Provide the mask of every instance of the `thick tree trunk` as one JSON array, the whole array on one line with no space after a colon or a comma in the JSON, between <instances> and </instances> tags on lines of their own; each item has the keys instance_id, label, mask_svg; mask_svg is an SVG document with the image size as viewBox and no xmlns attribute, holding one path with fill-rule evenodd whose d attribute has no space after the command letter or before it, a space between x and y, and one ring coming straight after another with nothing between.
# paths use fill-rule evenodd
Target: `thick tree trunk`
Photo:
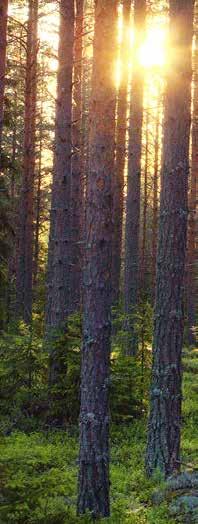
<instances>
[{"instance_id":1,"label":"thick tree trunk","mask_svg":"<svg viewBox=\"0 0 198 524\"><path fill-rule=\"evenodd\" d=\"M179 470L180 464L181 395L181 353L182 349L184 317L183 308L186 241L188 208L187 203L189 160L189 143L191 112L191 55L193 16L193 0L170 0L170 35L169 68L165 93L165 109L162 172L162 180L157 267L157 275L153 351L153 363L151 393L151 408L148 429L148 439L146 459L146 466L149 476L158 467L165 476Z\"/></svg>"},{"instance_id":2,"label":"thick tree trunk","mask_svg":"<svg viewBox=\"0 0 198 524\"><path fill-rule=\"evenodd\" d=\"M1 0L0 9L0 153L1 151L2 130L3 124L3 116L4 96L5 80L6 58L6 47L7 25L7 18L8 4L8 0ZM0 168L1 166L1 160L0 162Z\"/></svg>"},{"instance_id":3,"label":"thick tree trunk","mask_svg":"<svg viewBox=\"0 0 198 524\"><path fill-rule=\"evenodd\" d=\"M188 323L188 340L191 345L196 344L195 329L197 318L198 293L197 278L197 237L198 233L197 228L197 212L198 190L198 6L196 6L195 27L195 46L193 56L193 106L192 129L192 151L191 172L191 176L189 198L189 207L188 242L187 271L187 301Z\"/></svg>"},{"instance_id":4,"label":"thick tree trunk","mask_svg":"<svg viewBox=\"0 0 198 524\"><path fill-rule=\"evenodd\" d=\"M79 310L81 302L82 264L83 257L82 254L82 229L83 201L82 158L81 156L82 150L81 146L82 142L81 130L82 116L82 45L83 23L83 0L76 0L76 13L75 34L74 57L74 77L73 100L73 116L72 139L73 150L72 165L71 199L72 205L72 225L71 229L72 239L71 276L70 289L70 313Z\"/></svg>"},{"instance_id":5,"label":"thick tree trunk","mask_svg":"<svg viewBox=\"0 0 198 524\"><path fill-rule=\"evenodd\" d=\"M138 345L138 338L135 329L135 315L138 304L139 270L139 240L140 218L140 193L141 171L142 122L143 120L143 70L138 62L138 51L144 34L146 10L146 0L135 0L134 5L134 23L135 39L132 76L130 112L129 139L129 151L128 170L127 191L126 214L125 253L125 313L127 316L125 327L128 333L128 339L126 347L126 355L132 355L136 353Z\"/></svg>"},{"instance_id":6,"label":"thick tree trunk","mask_svg":"<svg viewBox=\"0 0 198 524\"><path fill-rule=\"evenodd\" d=\"M20 208L19 242L17 268L16 295L16 313L19 318L21 316L26 323L30 323L32 315L32 281L33 259L33 208L34 186L35 156L35 136L36 114L37 67L37 53L38 49L37 36L38 14L38 0L29 0L29 14L27 36L27 51L26 74L25 107L24 151L23 170L23 175L21 191Z\"/></svg>"},{"instance_id":7,"label":"thick tree trunk","mask_svg":"<svg viewBox=\"0 0 198 524\"><path fill-rule=\"evenodd\" d=\"M46 334L49 339L60 332L64 329L69 309L69 284L71 247L70 220L71 205L70 201L71 191L71 162L72 150L71 135L72 113L72 82L73 60L74 32L74 0L61 0L60 5L60 35L58 56L59 58L59 65L57 83L56 121L55 126L55 147L54 170L52 194L49 247L48 270L48 282L46 316ZM50 364L50 384L53 385L57 382L60 370L61 363L52 342Z\"/></svg>"},{"instance_id":8,"label":"thick tree trunk","mask_svg":"<svg viewBox=\"0 0 198 524\"><path fill-rule=\"evenodd\" d=\"M112 179L114 172L115 105L116 97L114 82L114 70L117 21L117 0L96 0L92 92L90 111L90 119L89 166L87 192L86 237L86 261L84 303L84 335L82 361L81 401L80 424L80 439L78 513L82 514L90 510L94 516L109 516L109 410L108 401L109 379L110 336L111 328L111 266L112 244Z\"/></svg>"},{"instance_id":9,"label":"thick tree trunk","mask_svg":"<svg viewBox=\"0 0 198 524\"><path fill-rule=\"evenodd\" d=\"M117 114L116 145L115 182L114 180L113 203L113 219L114 223L113 242L112 269L112 300L113 304L117 304L119 300L120 282L121 259L122 245L123 214L124 192L124 173L126 154L126 140L127 122L128 92L129 68L129 43L130 39L129 32L131 8L131 0L123 0L123 24L122 41L120 54L121 62L121 78L118 95Z\"/></svg>"}]
</instances>

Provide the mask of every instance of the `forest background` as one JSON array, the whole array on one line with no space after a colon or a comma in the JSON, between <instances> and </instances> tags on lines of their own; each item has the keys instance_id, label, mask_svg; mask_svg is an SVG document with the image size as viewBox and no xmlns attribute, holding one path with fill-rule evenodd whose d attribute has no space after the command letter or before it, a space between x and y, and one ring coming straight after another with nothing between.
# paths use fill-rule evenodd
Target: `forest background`
<instances>
[{"instance_id":1,"label":"forest background","mask_svg":"<svg viewBox=\"0 0 198 524\"><path fill-rule=\"evenodd\" d=\"M0 523L44 523L91 522L94 518L107 517L111 523L156 524L177 522L198 522L197 431L197 211L198 137L197 55L198 4L192 0L149 1L81 0L40 1L36 0L0 0L0 13L0 330L1 424ZM109 493L109 462L111 471L111 488ZM111 458L109 450L109 425L110 426ZM80 453L77 461L79 437Z\"/></svg>"}]
</instances>

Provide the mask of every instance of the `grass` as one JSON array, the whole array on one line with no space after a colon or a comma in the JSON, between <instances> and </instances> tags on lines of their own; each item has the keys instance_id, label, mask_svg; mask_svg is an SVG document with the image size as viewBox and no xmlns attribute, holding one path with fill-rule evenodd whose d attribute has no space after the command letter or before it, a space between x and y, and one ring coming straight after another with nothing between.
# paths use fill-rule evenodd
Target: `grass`
<instances>
[{"instance_id":1,"label":"grass","mask_svg":"<svg viewBox=\"0 0 198 524\"><path fill-rule=\"evenodd\" d=\"M0 468L0 524L60 524L88 523L92 520L87 516L80 518L76 518L76 509L78 440L77 429L73 428L66 432L33 433L29 435L20 432L16 432L7 437L1 437L0 444L1 451ZM144 475L144 455L146 436L146 419L135 421L127 426L113 426L111 433L111 518L100 521L110 524L172 524L176 521L169 516L167 504L163 503L159 506L153 506L151 500L153 491L161 482L160 477L149 481ZM197 382L196 373L191 373L187 370L184 374L184 396L183 415L184 425L182 437L182 461L197 468L198 444L197 436L198 415L196 386ZM191 359L190 355L184 357L187 364ZM197 365L195 358L192 365Z\"/></svg>"}]
</instances>

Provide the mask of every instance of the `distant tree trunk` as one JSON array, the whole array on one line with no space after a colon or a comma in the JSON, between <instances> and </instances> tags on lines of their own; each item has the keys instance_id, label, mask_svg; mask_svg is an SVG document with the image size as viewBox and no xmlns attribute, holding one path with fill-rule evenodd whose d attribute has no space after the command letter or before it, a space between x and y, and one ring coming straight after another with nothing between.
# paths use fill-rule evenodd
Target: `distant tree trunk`
<instances>
[{"instance_id":1,"label":"distant tree trunk","mask_svg":"<svg viewBox=\"0 0 198 524\"><path fill-rule=\"evenodd\" d=\"M3 126L3 116L4 96L5 80L6 58L6 47L7 25L7 18L8 4L8 0L1 0L0 11L0 155L1 153L2 128ZM1 166L1 157L0 159L0 168Z\"/></svg>"},{"instance_id":2,"label":"distant tree trunk","mask_svg":"<svg viewBox=\"0 0 198 524\"><path fill-rule=\"evenodd\" d=\"M196 339L194 329L196 325L197 317L196 319L198 299L197 272L196 268L197 262L197 216L198 182L198 6L196 7L195 26L195 46L193 60L193 105L192 128L192 151L191 172L191 176L189 198L189 212L188 245L187 268L187 299L188 321L188 340L190 345L196 344Z\"/></svg>"},{"instance_id":3,"label":"distant tree trunk","mask_svg":"<svg viewBox=\"0 0 198 524\"><path fill-rule=\"evenodd\" d=\"M89 169L88 173L86 227L86 260L84 302L84 333L82 363L81 401L80 424L80 439L78 513L83 514L89 509L95 517L109 516L109 408L108 401L109 379L110 338L111 328L111 265L112 243L112 179L114 171L115 111L116 94L113 80L114 72L117 20L117 0L97 0L95 6L95 27L92 90L90 113Z\"/></svg>"},{"instance_id":4,"label":"distant tree trunk","mask_svg":"<svg viewBox=\"0 0 198 524\"><path fill-rule=\"evenodd\" d=\"M82 151L81 145L82 141L81 130L82 118L82 45L83 23L83 0L76 0L76 13L75 34L74 57L74 77L73 100L73 116L72 139L73 152L72 163L71 199L72 205L72 224L71 228L72 242L71 272L70 293L70 313L79 310L81 301L81 286L82 252L82 224L83 202L82 159L81 155Z\"/></svg>"},{"instance_id":5,"label":"distant tree trunk","mask_svg":"<svg viewBox=\"0 0 198 524\"><path fill-rule=\"evenodd\" d=\"M18 259L17 263L16 300L16 311L17 317L21 316L26 323L31 323L32 313L32 281L33 259L33 208L35 159L35 137L36 115L37 68L37 55L38 47L37 36L38 14L38 0L29 0L29 13L27 35L27 51L26 74L25 101L24 157L23 162L23 174L20 203L19 236Z\"/></svg>"},{"instance_id":6,"label":"distant tree trunk","mask_svg":"<svg viewBox=\"0 0 198 524\"><path fill-rule=\"evenodd\" d=\"M144 81L142 68L138 62L138 55L139 47L143 38L145 26L146 6L146 0L135 0L134 5L134 21L135 41L133 57L133 64L131 90L129 137L129 151L128 170L127 191L126 214L125 253L125 313L127 316L125 327L129 335L126 347L126 355L132 355L136 353L138 345L138 338L135 329L135 314L138 304L138 293L139 281L138 277L139 269L139 240L140 218L140 192L141 170L142 123L143 119L143 89Z\"/></svg>"},{"instance_id":7,"label":"distant tree trunk","mask_svg":"<svg viewBox=\"0 0 198 524\"><path fill-rule=\"evenodd\" d=\"M164 126L161 197L157 267L157 275L153 351L153 363L151 393L151 408L148 429L148 439L146 459L146 468L150 476L158 467L166 477L180 469L180 440L181 418L181 357L183 338L184 314L183 309L185 264L188 208L187 198L189 165L189 144L191 113L191 63L193 16L193 0L170 0L170 35L169 68L165 93L165 111Z\"/></svg>"},{"instance_id":8,"label":"distant tree trunk","mask_svg":"<svg viewBox=\"0 0 198 524\"><path fill-rule=\"evenodd\" d=\"M34 288L36 288L38 272L39 262L39 240L41 221L41 196L42 192L41 188L42 180L42 158L43 136L43 99L41 102L40 120L39 139L38 168L37 179L36 198L35 221L35 227L34 250L34 261L33 282Z\"/></svg>"},{"instance_id":9,"label":"distant tree trunk","mask_svg":"<svg viewBox=\"0 0 198 524\"><path fill-rule=\"evenodd\" d=\"M141 287L141 292L142 298L144 298L146 281L146 274L147 262L146 258L147 254L146 251L147 229L147 223L148 201L148 170L149 168L148 163L149 141L149 110L147 107L146 118L145 143L145 155L144 178L144 184L143 207L143 214L142 235L142 239L141 262L141 267L140 269L141 273L140 277Z\"/></svg>"},{"instance_id":10,"label":"distant tree trunk","mask_svg":"<svg viewBox=\"0 0 198 524\"><path fill-rule=\"evenodd\" d=\"M124 194L124 173L126 154L126 142L127 120L127 110L128 102L127 98L128 92L129 68L129 52L128 54L130 38L129 34L131 7L131 0L123 0L123 26L121 50L120 54L121 62L121 78L118 95L117 118L116 141L116 151L115 174L115 178L113 196L113 219L114 223L113 242L112 269L112 298L113 304L117 304L119 300L120 282L121 258L122 244L123 212Z\"/></svg>"},{"instance_id":11,"label":"distant tree trunk","mask_svg":"<svg viewBox=\"0 0 198 524\"><path fill-rule=\"evenodd\" d=\"M60 35L58 56L59 58L59 65L57 83L56 121L55 126L55 151L50 226L48 269L48 283L46 317L46 330L47 338L53 339L54 335L64 330L69 308L69 290L70 260L71 250L70 246L71 238L70 232L71 192L71 162L72 150L71 135L72 113L72 82L73 60L74 32L74 0L61 0L60 5ZM51 385L56 384L59 376L61 363L56 351L52 339L52 347L50 347L50 376L49 380Z\"/></svg>"},{"instance_id":12,"label":"distant tree trunk","mask_svg":"<svg viewBox=\"0 0 198 524\"><path fill-rule=\"evenodd\" d=\"M158 227L158 202L159 180L159 149L160 145L159 144L159 138L160 118L159 111L156 117L155 135L154 156L154 171L153 194L153 202L152 225L152 292L153 302L155 297L156 275L156 269L157 249Z\"/></svg>"}]
</instances>

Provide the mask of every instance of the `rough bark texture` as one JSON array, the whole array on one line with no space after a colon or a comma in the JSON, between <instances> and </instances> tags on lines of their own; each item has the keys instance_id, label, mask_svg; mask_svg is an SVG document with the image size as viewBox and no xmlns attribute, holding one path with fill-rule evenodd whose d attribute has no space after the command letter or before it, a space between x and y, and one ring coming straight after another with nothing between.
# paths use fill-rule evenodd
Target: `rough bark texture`
<instances>
[{"instance_id":1,"label":"rough bark texture","mask_svg":"<svg viewBox=\"0 0 198 524\"><path fill-rule=\"evenodd\" d=\"M120 53L121 63L121 79L118 93L117 112L116 146L116 153L115 174L113 196L113 219L114 223L113 242L112 269L112 298L113 304L118 303L119 299L121 262L122 240L123 217L124 189L124 173L126 154L126 141L127 121L128 91L129 69L129 32L131 8L131 0L123 0L123 29L121 49Z\"/></svg>"},{"instance_id":2,"label":"rough bark texture","mask_svg":"<svg viewBox=\"0 0 198 524\"><path fill-rule=\"evenodd\" d=\"M81 401L80 424L80 439L78 513L83 513L87 510L91 511L94 516L109 516L109 411L108 400L109 378L110 337L111 325L111 264L112 242L112 179L114 168L115 98L114 73L116 35L117 7L117 0L96 0L95 5L95 25L92 92L90 109L89 166L87 186L86 239L86 260L84 302L84 331L82 363Z\"/></svg>"},{"instance_id":3,"label":"rough bark texture","mask_svg":"<svg viewBox=\"0 0 198 524\"><path fill-rule=\"evenodd\" d=\"M70 290L70 313L79 310L81 302L81 286L82 280L81 276L82 262L83 258L82 253L82 228L83 202L82 157L81 158L82 151L81 144L82 140L81 131L82 105L82 45L83 23L83 0L76 0L75 42L74 49L74 78L73 101L73 117L72 140L73 149L72 168L71 198L72 204L72 225L71 229L72 243L71 273Z\"/></svg>"},{"instance_id":4,"label":"rough bark texture","mask_svg":"<svg viewBox=\"0 0 198 524\"><path fill-rule=\"evenodd\" d=\"M160 161L159 146L160 148L159 140L160 116L158 112L156 117L155 140L154 166L154 170L153 193L153 202L152 225L152 294L153 302L155 297L156 275L156 270L157 248L158 226L158 202L159 180L159 167Z\"/></svg>"},{"instance_id":5,"label":"rough bark texture","mask_svg":"<svg viewBox=\"0 0 198 524\"><path fill-rule=\"evenodd\" d=\"M55 134L55 147L54 170L52 192L48 268L48 285L46 319L46 327L47 337L53 339L54 335L64 329L69 308L69 288L70 260L71 250L70 246L71 238L70 232L71 190L71 160L72 150L71 135L72 113L72 82L73 60L74 32L74 0L61 0L60 5L60 35L58 56L59 64L57 83L57 96L56 111ZM50 385L56 384L60 371L59 367L61 364L52 342L50 362Z\"/></svg>"},{"instance_id":6,"label":"rough bark texture","mask_svg":"<svg viewBox=\"0 0 198 524\"><path fill-rule=\"evenodd\" d=\"M198 223L197 209L198 197L198 5L196 5L195 18L195 46L193 56L193 106L192 129L192 149L191 172L191 176L189 196L189 207L188 242L187 273L187 297L188 319L188 339L190 344L192 345L196 343L195 331L195 327L197 323L197 309L198 301L197 297L198 293L197 278L197 261L198 231L197 227Z\"/></svg>"},{"instance_id":7,"label":"rough bark texture","mask_svg":"<svg viewBox=\"0 0 198 524\"><path fill-rule=\"evenodd\" d=\"M37 39L38 9L38 0L29 0L29 13L27 35L27 50L26 73L25 103L24 140L23 178L22 181L20 205L18 261L17 260L16 302L16 312L17 316L21 316L26 323L30 323L32 314L32 280L33 258L33 199L34 181L35 159L35 130L36 116L37 62L37 52L38 48Z\"/></svg>"},{"instance_id":8,"label":"rough bark texture","mask_svg":"<svg viewBox=\"0 0 198 524\"><path fill-rule=\"evenodd\" d=\"M128 317L125 327L129 334L126 349L126 355L136 354L138 342L134 328L135 320L135 314L138 303L138 289L139 281L138 277L139 269L139 240L140 218L140 192L141 170L142 121L143 119L143 71L138 62L138 51L144 34L146 7L146 0L135 0L134 5L134 24L135 38L132 75L130 111L129 138L129 151L128 170L127 191L126 214L125 251L125 313Z\"/></svg>"},{"instance_id":9,"label":"rough bark texture","mask_svg":"<svg viewBox=\"0 0 198 524\"><path fill-rule=\"evenodd\" d=\"M183 311L185 260L186 251L188 174L189 170L189 142L191 111L191 55L193 8L193 0L170 0L170 37L169 68L165 93L165 109L162 170L162 181L157 262L157 274L154 331L153 352L153 363L151 393L151 408L148 429L148 439L146 459L146 468L150 476L157 467L167 476L180 468L181 393L181 353L182 349L184 316Z\"/></svg>"},{"instance_id":10,"label":"rough bark texture","mask_svg":"<svg viewBox=\"0 0 198 524\"><path fill-rule=\"evenodd\" d=\"M3 123L3 113L4 97L5 79L6 57L6 46L7 24L7 16L8 4L8 0L1 0L0 9L0 152L1 150L2 129Z\"/></svg>"}]
</instances>

